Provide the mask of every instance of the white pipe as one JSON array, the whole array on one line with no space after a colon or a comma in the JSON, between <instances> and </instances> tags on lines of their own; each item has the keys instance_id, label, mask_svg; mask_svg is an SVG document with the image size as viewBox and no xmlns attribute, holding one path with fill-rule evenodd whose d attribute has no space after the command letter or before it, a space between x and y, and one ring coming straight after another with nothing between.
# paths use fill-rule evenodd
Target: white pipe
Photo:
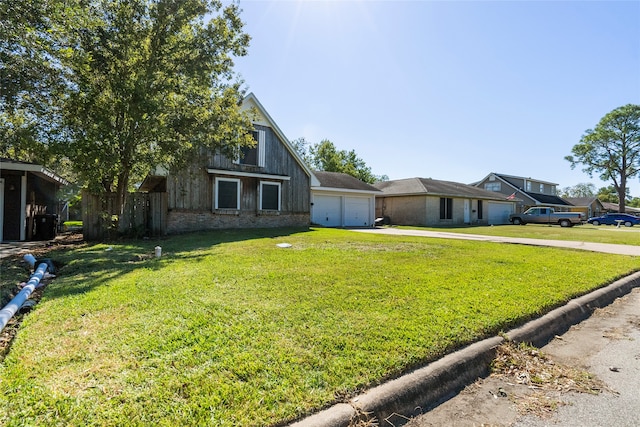
<instances>
[{"instance_id":1,"label":"white pipe","mask_svg":"<svg viewBox=\"0 0 640 427\"><path fill-rule=\"evenodd\" d=\"M0 332L5 328L9 321L18 311L31 294L38 286L48 269L48 264L44 262L39 264L37 269L32 275L28 283L0 312Z\"/></svg>"}]
</instances>

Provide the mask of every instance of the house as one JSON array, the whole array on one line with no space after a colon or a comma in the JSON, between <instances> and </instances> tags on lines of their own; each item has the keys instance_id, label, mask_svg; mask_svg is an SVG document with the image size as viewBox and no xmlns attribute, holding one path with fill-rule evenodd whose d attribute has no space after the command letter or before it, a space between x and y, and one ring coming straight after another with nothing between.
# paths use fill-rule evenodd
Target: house
<instances>
[{"instance_id":1,"label":"house","mask_svg":"<svg viewBox=\"0 0 640 427\"><path fill-rule=\"evenodd\" d=\"M569 211L574 212L581 212L588 218L600 215L605 212L605 209L602 202L599 201L597 197L593 196L594 197L568 197L562 198L567 202L572 205L569 209Z\"/></svg>"},{"instance_id":2,"label":"house","mask_svg":"<svg viewBox=\"0 0 640 427\"><path fill-rule=\"evenodd\" d=\"M619 211L619 203L601 202L603 206L603 212L616 213L620 212ZM633 215L640 216L640 208L628 207L630 206L625 206L625 213Z\"/></svg>"},{"instance_id":3,"label":"house","mask_svg":"<svg viewBox=\"0 0 640 427\"><path fill-rule=\"evenodd\" d=\"M252 92L243 99L243 108L255 112L253 119L253 135L256 140L256 147L244 150L244 156L239 159L229 158L219 153L208 153L205 161L177 174L171 174L166 170L159 168L145 179L139 190L145 192L165 192L167 196L166 234L208 229L277 227L286 226L308 226L310 222L310 208L311 186L319 187L320 183Z\"/></svg>"},{"instance_id":4,"label":"house","mask_svg":"<svg viewBox=\"0 0 640 427\"><path fill-rule=\"evenodd\" d=\"M509 215L514 212L515 202L507 199L505 195L483 189L470 185L454 182L422 178L405 179L382 182L373 185L383 193L376 197L376 217L388 217L393 224L404 225L439 226L443 225L482 224L486 225L507 224Z\"/></svg>"},{"instance_id":5,"label":"house","mask_svg":"<svg viewBox=\"0 0 640 427\"><path fill-rule=\"evenodd\" d=\"M0 158L0 241L22 241L35 239L43 240L55 237L57 218L60 212L57 194L59 189L68 184L66 180L41 165Z\"/></svg>"},{"instance_id":6,"label":"house","mask_svg":"<svg viewBox=\"0 0 640 427\"><path fill-rule=\"evenodd\" d=\"M382 192L374 187L350 175L342 173L319 171L312 172L319 181L319 186L311 186L311 223L329 227L372 227L375 222L375 197Z\"/></svg>"},{"instance_id":7,"label":"house","mask_svg":"<svg viewBox=\"0 0 640 427\"><path fill-rule=\"evenodd\" d=\"M536 179L522 177L496 173L490 173L486 177L472 185L485 190L503 194L516 202L516 212L520 213L533 206L541 206L539 205L554 207L556 211L568 211L571 205L557 195L557 190L558 184Z\"/></svg>"}]
</instances>

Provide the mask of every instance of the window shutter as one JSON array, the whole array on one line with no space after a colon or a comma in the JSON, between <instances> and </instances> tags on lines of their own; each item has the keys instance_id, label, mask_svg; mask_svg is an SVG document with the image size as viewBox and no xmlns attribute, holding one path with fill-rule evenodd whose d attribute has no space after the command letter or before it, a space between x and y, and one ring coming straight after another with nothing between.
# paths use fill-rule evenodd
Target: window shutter
<instances>
[{"instance_id":1,"label":"window shutter","mask_svg":"<svg viewBox=\"0 0 640 427\"><path fill-rule=\"evenodd\" d=\"M264 130L258 130L258 166L261 167L265 167L266 159L265 147L266 133Z\"/></svg>"}]
</instances>

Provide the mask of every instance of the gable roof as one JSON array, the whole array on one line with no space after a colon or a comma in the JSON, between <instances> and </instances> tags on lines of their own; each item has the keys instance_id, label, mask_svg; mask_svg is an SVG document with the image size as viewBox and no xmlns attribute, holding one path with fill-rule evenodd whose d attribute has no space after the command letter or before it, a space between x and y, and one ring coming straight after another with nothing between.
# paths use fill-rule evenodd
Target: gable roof
<instances>
[{"instance_id":1,"label":"gable roof","mask_svg":"<svg viewBox=\"0 0 640 427\"><path fill-rule=\"evenodd\" d=\"M41 165L4 158L0 158L0 170L10 170L31 172L49 181L62 185L67 185L70 183L60 176Z\"/></svg>"},{"instance_id":2,"label":"gable roof","mask_svg":"<svg viewBox=\"0 0 640 427\"><path fill-rule=\"evenodd\" d=\"M560 197L559 196L543 194L539 193L527 192L523 191L521 192L525 194L534 200L541 204L556 205L566 206L570 206L571 204Z\"/></svg>"},{"instance_id":3,"label":"gable roof","mask_svg":"<svg viewBox=\"0 0 640 427\"><path fill-rule=\"evenodd\" d=\"M533 181L545 184L554 186L558 186L559 184L539 179L534 179L536 178L518 176L499 173L491 172L486 177L479 181L473 184L474 185L478 184L486 180L492 176L492 175L498 178L512 186L514 185L509 182L509 178Z\"/></svg>"},{"instance_id":4,"label":"gable roof","mask_svg":"<svg viewBox=\"0 0 640 427\"><path fill-rule=\"evenodd\" d=\"M243 98L241 107L244 111L248 111L254 108L254 113L251 118L252 123L266 126L271 128L294 159L310 178L311 186L318 186L320 184L310 167L306 164L300 155L287 138L257 98L253 93L250 93ZM165 176L169 173L164 165L158 165L151 173L147 175L138 189L141 191L150 191L163 180L156 178Z\"/></svg>"},{"instance_id":5,"label":"gable roof","mask_svg":"<svg viewBox=\"0 0 640 427\"><path fill-rule=\"evenodd\" d=\"M617 203L605 202L601 202L604 208L608 211L614 212L618 212L619 208L619 204ZM626 213L640 213L640 208L636 208L627 206L625 206L625 209Z\"/></svg>"},{"instance_id":6,"label":"gable roof","mask_svg":"<svg viewBox=\"0 0 640 427\"><path fill-rule=\"evenodd\" d=\"M287 138L259 101L255 95L251 92L243 98L242 105L245 110L247 110L254 108L258 111L258 116L252 118L254 123L263 124L271 127L281 141L292 156L310 178L311 180L311 186L316 186L320 185L309 166L302 159L300 155Z\"/></svg>"},{"instance_id":7,"label":"gable roof","mask_svg":"<svg viewBox=\"0 0 640 427\"><path fill-rule=\"evenodd\" d=\"M589 206L594 203L598 203L602 204L597 197L593 196L589 197L564 197L563 199L569 203L570 204L576 206Z\"/></svg>"},{"instance_id":8,"label":"gable roof","mask_svg":"<svg viewBox=\"0 0 640 427\"><path fill-rule=\"evenodd\" d=\"M321 171L313 171L313 173L319 181L319 187L327 189L328 188L346 190L352 190L362 192L380 193L379 189L352 176L344 173ZM312 189L320 189L316 187L312 187Z\"/></svg>"},{"instance_id":9,"label":"gable roof","mask_svg":"<svg viewBox=\"0 0 640 427\"><path fill-rule=\"evenodd\" d=\"M410 178L376 183L374 186L382 191L385 196L429 195L438 196L469 197L480 199L499 200L507 201L507 197L503 194L485 190L474 186L456 182L437 180L429 178Z\"/></svg>"}]
</instances>

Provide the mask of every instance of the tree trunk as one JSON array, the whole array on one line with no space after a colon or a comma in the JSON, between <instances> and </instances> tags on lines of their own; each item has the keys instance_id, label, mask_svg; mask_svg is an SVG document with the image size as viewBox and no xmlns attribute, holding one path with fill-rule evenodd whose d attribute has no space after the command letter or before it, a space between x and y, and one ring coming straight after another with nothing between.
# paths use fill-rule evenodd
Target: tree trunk
<instances>
[{"instance_id":1,"label":"tree trunk","mask_svg":"<svg viewBox=\"0 0 640 427\"><path fill-rule=\"evenodd\" d=\"M626 209L625 205L626 189L626 177L622 175L621 179L621 183L617 190L618 190L619 203L619 207L618 211L621 213L625 213Z\"/></svg>"}]
</instances>

